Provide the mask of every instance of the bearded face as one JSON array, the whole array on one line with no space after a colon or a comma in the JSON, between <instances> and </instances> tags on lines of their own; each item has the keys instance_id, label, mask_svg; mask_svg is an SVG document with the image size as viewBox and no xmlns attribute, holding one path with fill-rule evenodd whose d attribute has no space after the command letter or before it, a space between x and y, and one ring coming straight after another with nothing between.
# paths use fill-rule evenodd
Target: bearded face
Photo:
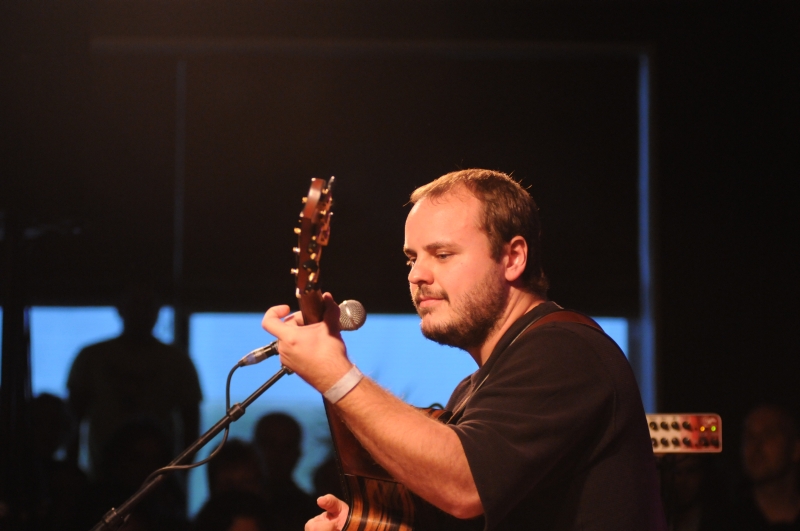
<instances>
[{"instance_id":1,"label":"bearded face","mask_svg":"<svg viewBox=\"0 0 800 531\"><path fill-rule=\"evenodd\" d=\"M425 337L438 343L467 350L480 347L497 327L508 299L508 285L491 269L480 280L453 301L444 289L436 289L423 285L418 287L412 286L412 300L418 314L422 317L421 330ZM428 315L444 309L439 307L421 307L420 302L427 298L441 299L443 303L449 307L449 315L445 320L437 321L424 319Z\"/></svg>"}]
</instances>

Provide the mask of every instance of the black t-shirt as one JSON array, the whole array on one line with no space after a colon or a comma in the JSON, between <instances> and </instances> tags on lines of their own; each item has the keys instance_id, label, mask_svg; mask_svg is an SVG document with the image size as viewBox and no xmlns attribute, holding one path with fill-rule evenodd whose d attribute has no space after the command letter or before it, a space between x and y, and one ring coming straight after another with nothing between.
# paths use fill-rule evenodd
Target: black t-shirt
<instances>
[{"instance_id":1,"label":"black t-shirt","mask_svg":"<svg viewBox=\"0 0 800 531\"><path fill-rule=\"evenodd\" d=\"M458 385L446 408L456 413L451 422L464 448L483 505L485 530L537 530L660 531L666 529L658 488L656 466L638 387L626 358L614 342L598 330L576 323L549 323L519 335L533 321L560 308L549 301L538 306L517 321L500 340L486 364ZM459 404L469 396L465 406L459 413Z\"/></svg>"}]
</instances>

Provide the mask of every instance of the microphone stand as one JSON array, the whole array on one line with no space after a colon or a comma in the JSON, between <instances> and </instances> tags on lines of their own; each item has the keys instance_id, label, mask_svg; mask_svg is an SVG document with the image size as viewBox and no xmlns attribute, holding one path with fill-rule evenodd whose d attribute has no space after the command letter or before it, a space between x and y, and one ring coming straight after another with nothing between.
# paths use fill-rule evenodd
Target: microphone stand
<instances>
[{"instance_id":1,"label":"microphone stand","mask_svg":"<svg viewBox=\"0 0 800 531\"><path fill-rule=\"evenodd\" d=\"M218 434L244 415L246 408L262 394L281 378L285 375L292 374L291 370L283 366L273 376L241 403L234 404L226 413L227 414L171 462L166 466L173 466L180 465L192 455L209 442ZM142 485L139 490L135 493L118 508L111 508L90 531L114 531L119 529L124 523L130 512L159 485L164 481L167 471Z\"/></svg>"}]
</instances>

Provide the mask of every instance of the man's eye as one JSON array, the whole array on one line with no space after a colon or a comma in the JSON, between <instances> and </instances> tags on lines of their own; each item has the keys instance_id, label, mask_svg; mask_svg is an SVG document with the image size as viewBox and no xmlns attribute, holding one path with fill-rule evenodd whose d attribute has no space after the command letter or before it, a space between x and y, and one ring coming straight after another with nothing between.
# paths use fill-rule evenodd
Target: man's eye
<instances>
[{"instance_id":1,"label":"man's eye","mask_svg":"<svg viewBox=\"0 0 800 531\"><path fill-rule=\"evenodd\" d=\"M414 263L415 263L415 259L411 258L409 258L406 263L407 266L412 267L413 267Z\"/></svg>"},{"instance_id":2,"label":"man's eye","mask_svg":"<svg viewBox=\"0 0 800 531\"><path fill-rule=\"evenodd\" d=\"M439 253L436 255L439 260L443 260L451 256L449 253Z\"/></svg>"}]
</instances>

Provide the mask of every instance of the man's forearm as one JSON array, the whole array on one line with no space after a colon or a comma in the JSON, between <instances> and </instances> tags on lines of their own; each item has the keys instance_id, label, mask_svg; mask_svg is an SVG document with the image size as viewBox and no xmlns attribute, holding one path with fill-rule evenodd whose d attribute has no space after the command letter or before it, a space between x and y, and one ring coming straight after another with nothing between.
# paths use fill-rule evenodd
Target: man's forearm
<instances>
[{"instance_id":1,"label":"man's forearm","mask_svg":"<svg viewBox=\"0 0 800 531\"><path fill-rule=\"evenodd\" d=\"M424 499L448 513L460 518L474 517L482 514L483 510L461 442L454 431L404 403L381 388L371 380L365 378L358 386L336 404L336 408L344 421L366 449L392 476Z\"/></svg>"}]
</instances>

